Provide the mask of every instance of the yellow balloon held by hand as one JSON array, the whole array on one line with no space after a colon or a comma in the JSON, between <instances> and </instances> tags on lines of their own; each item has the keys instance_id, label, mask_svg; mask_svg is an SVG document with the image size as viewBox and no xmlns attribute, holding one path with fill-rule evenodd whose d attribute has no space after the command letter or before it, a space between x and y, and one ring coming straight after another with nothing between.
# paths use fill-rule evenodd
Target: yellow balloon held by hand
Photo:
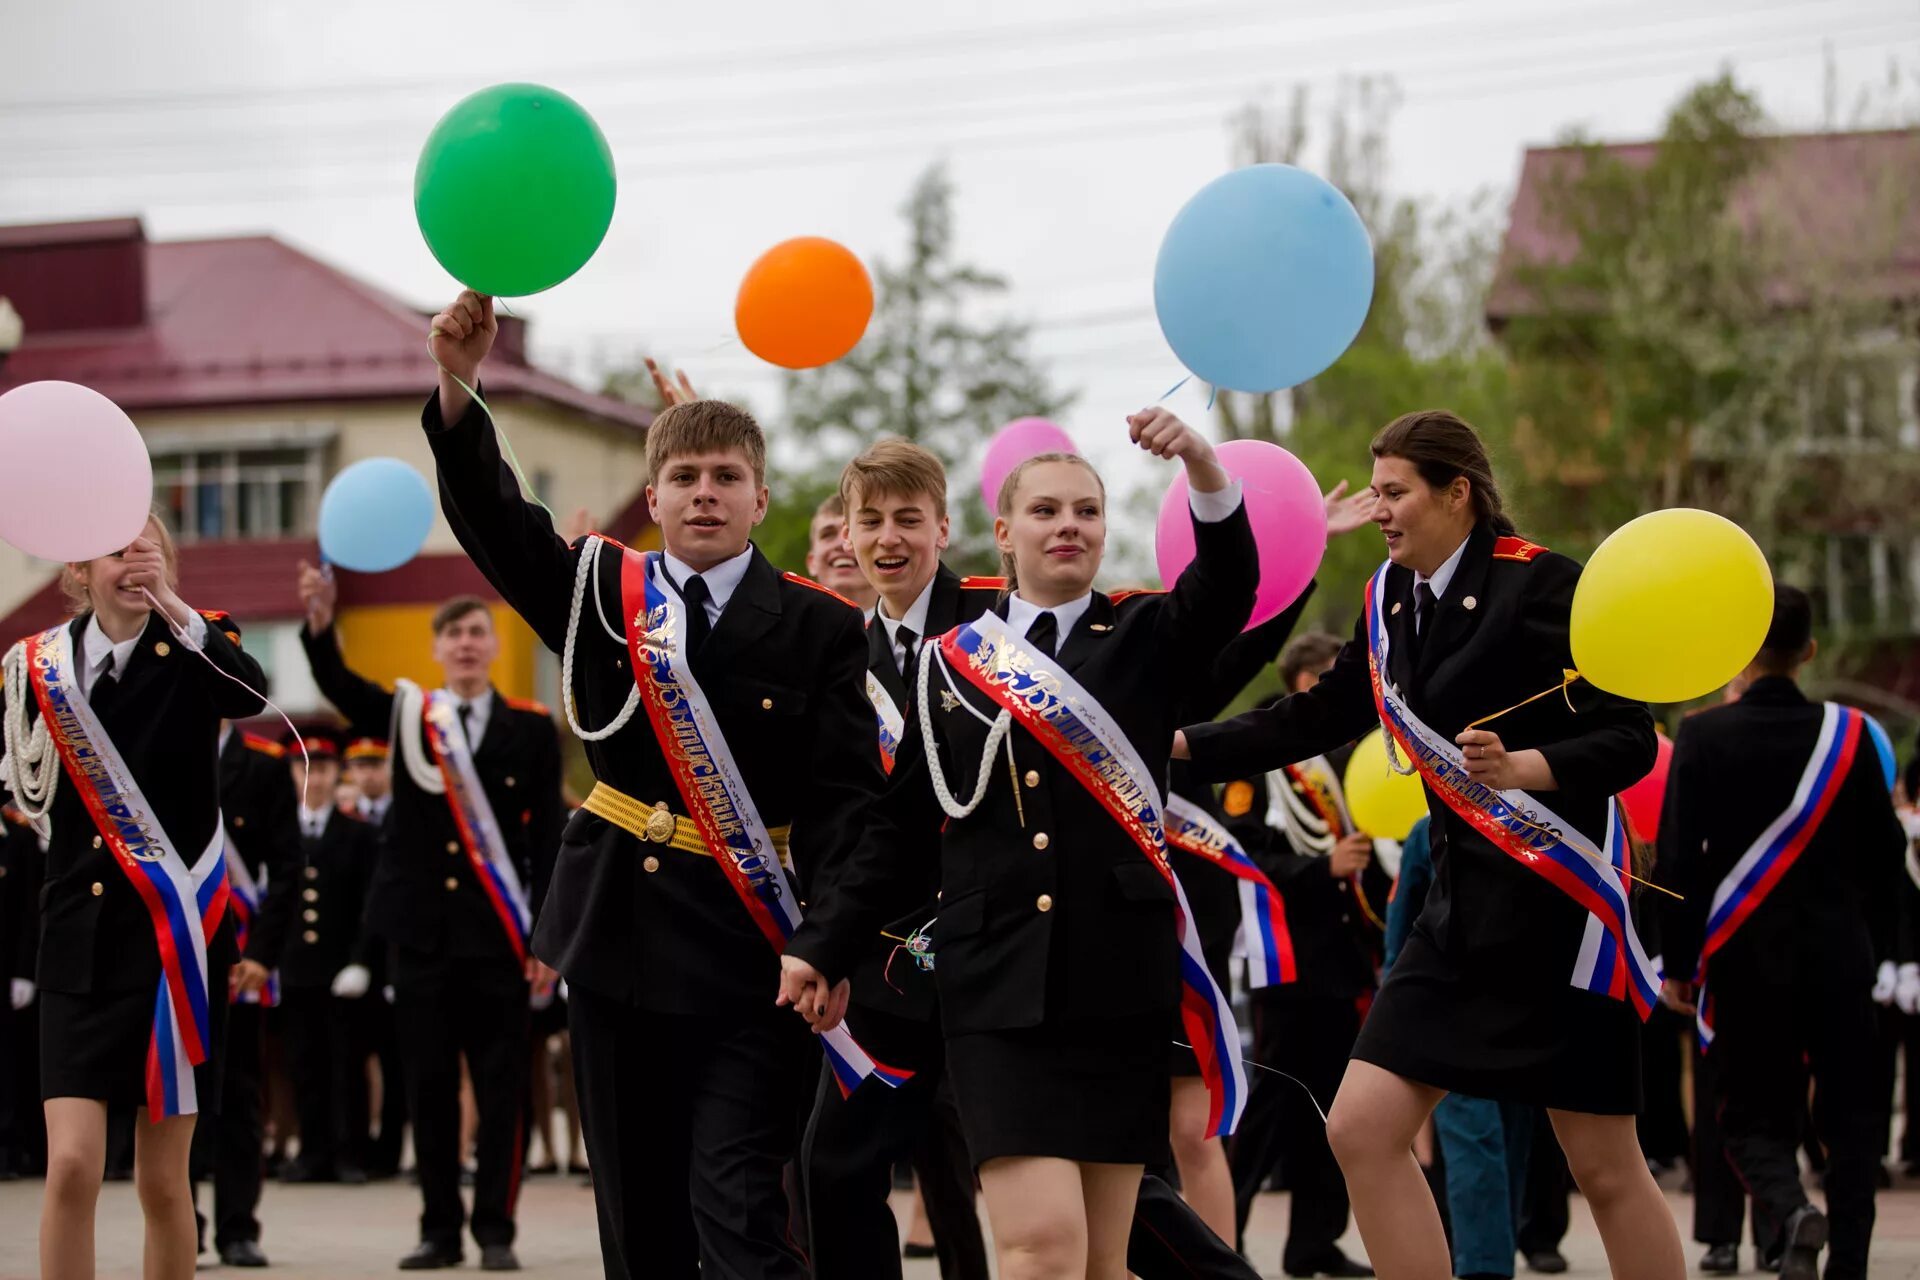
<instances>
[{"instance_id":1,"label":"yellow balloon held by hand","mask_svg":"<svg viewBox=\"0 0 1920 1280\"><path fill-rule=\"evenodd\" d=\"M1417 820L1428 813L1424 788L1418 775L1401 775L1388 764L1382 730L1376 729L1358 742L1346 765L1343 783L1349 811L1358 830L1374 837L1404 840Z\"/></svg>"},{"instance_id":2,"label":"yellow balloon held by hand","mask_svg":"<svg viewBox=\"0 0 1920 1280\"><path fill-rule=\"evenodd\" d=\"M1573 599L1570 622L1571 655L1582 677L1600 689L1638 701L1672 704L1703 696L1727 683L1754 658L1770 626L1773 606L1773 579L1764 555L1746 531L1724 517L1698 509L1678 508L1652 512L1628 522L1604 541L1586 565Z\"/></svg>"}]
</instances>

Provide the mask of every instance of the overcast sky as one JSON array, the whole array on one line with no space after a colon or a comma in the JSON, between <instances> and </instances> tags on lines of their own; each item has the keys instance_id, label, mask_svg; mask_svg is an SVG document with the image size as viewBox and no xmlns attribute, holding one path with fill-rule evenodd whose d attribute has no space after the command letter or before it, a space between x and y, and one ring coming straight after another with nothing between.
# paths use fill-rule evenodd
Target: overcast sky
<instances>
[{"instance_id":1,"label":"overcast sky","mask_svg":"<svg viewBox=\"0 0 1920 1280\"><path fill-rule=\"evenodd\" d=\"M1920 52L1920 5L1912 0L1360 0L1312 5L1292 0L935 0L721 0L679 5L552 0L545 3L237 0L0 0L0 223L139 213L154 238L269 231L423 306L443 302L456 288L423 246L410 209L412 164L434 121L463 94L501 80L538 80L572 94L602 123L622 182L614 224L596 259L572 281L514 308L533 322L536 353L575 375L641 347L681 358L706 391L746 394L778 430L776 383L730 337L732 296L745 266L771 243L799 233L834 236L867 258L899 251L901 197L929 160L946 157L956 182L958 235L965 258L1012 279L1011 307L1037 323L1037 345L1061 385L1083 392L1064 422L1091 454L1112 457L1120 415L1154 398L1181 375L1151 319L1151 267L1160 236L1182 201L1228 165L1225 118L1247 100L1281 101L1301 81L1326 91L1340 75L1392 74L1404 95L1391 137L1394 191L1441 203L1491 189L1505 206L1525 145L1548 142L1573 125L1608 139L1647 136L1682 89L1729 63L1786 129L1822 124L1825 47L1849 88L1881 79L1891 55L1912 69ZM1197 419L1205 393L1173 401Z\"/></svg>"}]
</instances>

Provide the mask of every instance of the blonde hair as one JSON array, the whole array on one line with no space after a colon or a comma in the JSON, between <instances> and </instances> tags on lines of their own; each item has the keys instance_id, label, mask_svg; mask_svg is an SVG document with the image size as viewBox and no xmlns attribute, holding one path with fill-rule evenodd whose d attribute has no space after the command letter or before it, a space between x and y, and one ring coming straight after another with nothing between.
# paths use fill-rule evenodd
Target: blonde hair
<instances>
[{"instance_id":1,"label":"blonde hair","mask_svg":"<svg viewBox=\"0 0 1920 1280\"><path fill-rule=\"evenodd\" d=\"M907 497L921 493L931 494L937 519L947 517L947 479L944 467L937 456L920 445L895 437L880 440L847 463L840 478L838 495L843 504L843 513L852 511L866 498L884 496Z\"/></svg>"},{"instance_id":2,"label":"blonde hair","mask_svg":"<svg viewBox=\"0 0 1920 1280\"><path fill-rule=\"evenodd\" d=\"M178 551L162 510L156 507L149 511L148 519L139 536L148 536L150 530L161 551L166 570L167 581L170 586L178 586ZM75 566L86 562L68 562L60 571L59 584L70 616L79 616L94 606L87 585L81 582L75 571Z\"/></svg>"},{"instance_id":3,"label":"blonde hair","mask_svg":"<svg viewBox=\"0 0 1920 1280\"><path fill-rule=\"evenodd\" d=\"M675 457L697 456L739 449L746 453L757 485L765 484L766 450L764 432L750 413L724 401L700 400L673 405L654 417L646 436L649 483L656 483L661 470Z\"/></svg>"},{"instance_id":4,"label":"blonde hair","mask_svg":"<svg viewBox=\"0 0 1920 1280\"><path fill-rule=\"evenodd\" d=\"M1029 468L1044 463L1063 462L1076 464L1087 470L1098 486L1103 507L1106 499L1104 481L1092 464L1083 455L1062 451L1051 451L1028 457L1012 468L1002 482L996 498L996 515L1011 521L1014 501L1020 481ZM1013 554L1009 551L1001 551L1002 572L1006 580L1006 592L1011 593L1018 589L1017 568Z\"/></svg>"}]
</instances>

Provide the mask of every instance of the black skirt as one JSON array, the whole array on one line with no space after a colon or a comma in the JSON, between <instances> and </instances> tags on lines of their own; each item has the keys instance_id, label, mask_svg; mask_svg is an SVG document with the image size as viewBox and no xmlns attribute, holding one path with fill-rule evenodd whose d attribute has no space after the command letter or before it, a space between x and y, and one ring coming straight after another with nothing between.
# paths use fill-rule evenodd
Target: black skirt
<instances>
[{"instance_id":1,"label":"black skirt","mask_svg":"<svg viewBox=\"0 0 1920 1280\"><path fill-rule=\"evenodd\" d=\"M154 991L122 991L76 994L41 990L39 994L41 1009L41 1099L69 1097L96 1099L112 1105L144 1106L147 1100L146 1069L152 1035L155 995ZM207 1061L193 1070L199 1112L211 1115L219 1110L227 1021L228 967L215 965L211 972L209 1009L210 1043Z\"/></svg>"},{"instance_id":2,"label":"black skirt","mask_svg":"<svg viewBox=\"0 0 1920 1280\"><path fill-rule=\"evenodd\" d=\"M958 1102L963 1132L975 1167L997 1157L1042 1156L1097 1163L1156 1164L1169 1159L1170 1087L1168 1056L1171 1034L1165 1014L1133 1018L1048 1022L1033 1028L951 1035L947 1040L948 1073Z\"/></svg>"},{"instance_id":3,"label":"black skirt","mask_svg":"<svg viewBox=\"0 0 1920 1280\"><path fill-rule=\"evenodd\" d=\"M1470 967L1451 958L1416 924L1376 997L1350 1056L1428 1086L1482 1098L1592 1114L1636 1114L1641 1105L1640 1018L1632 1004L1571 986L1568 969L1548 962L1491 969Z\"/></svg>"}]
</instances>

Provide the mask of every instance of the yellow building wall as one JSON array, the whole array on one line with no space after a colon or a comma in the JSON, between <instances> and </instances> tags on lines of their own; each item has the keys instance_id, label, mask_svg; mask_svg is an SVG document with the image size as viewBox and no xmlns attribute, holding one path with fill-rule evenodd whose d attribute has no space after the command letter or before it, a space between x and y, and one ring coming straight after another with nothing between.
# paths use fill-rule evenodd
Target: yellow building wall
<instances>
[{"instance_id":1,"label":"yellow building wall","mask_svg":"<svg viewBox=\"0 0 1920 1280\"><path fill-rule=\"evenodd\" d=\"M428 689L439 687L442 677L432 653L431 619L439 601L417 605L391 605L341 608L337 622L343 653L350 666L359 674L390 687L398 677L411 679ZM535 656L541 645L531 629L507 606L496 602L491 609L501 643L499 656L492 669L494 686L506 697L544 699L535 689Z\"/></svg>"}]
</instances>

